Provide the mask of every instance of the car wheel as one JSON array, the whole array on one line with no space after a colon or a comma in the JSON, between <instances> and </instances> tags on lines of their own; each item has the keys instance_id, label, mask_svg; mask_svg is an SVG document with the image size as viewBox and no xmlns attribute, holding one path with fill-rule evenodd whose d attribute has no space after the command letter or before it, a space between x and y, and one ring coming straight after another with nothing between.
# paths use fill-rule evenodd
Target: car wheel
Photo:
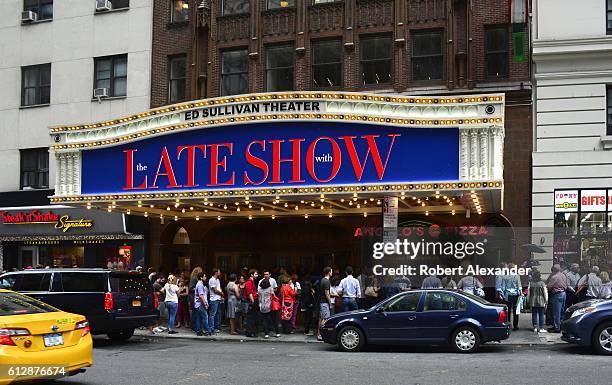
<instances>
[{"instance_id":1,"label":"car wheel","mask_svg":"<svg viewBox=\"0 0 612 385\"><path fill-rule=\"evenodd\" d=\"M107 334L110 339L117 342L126 341L132 337L134 333L134 329L125 329L127 330L116 331L110 332Z\"/></svg>"},{"instance_id":2,"label":"car wheel","mask_svg":"<svg viewBox=\"0 0 612 385\"><path fill-rule=\"evenodd\" d=\"M608 322L601 325L597 327L593 335L593 347L597 353L607 355L612 355L612 322Z\"/></svg>"},{"instance_id":3,"label":"car wheel","mask_svg":"<svg viewBox=\"0 0 612 385\"><path fill-rule=\"evenodd\" d=\"M451 339L451 343L455 351L461 353L471 353L475 352L478 348L480 343L480 339L479 335L477 331L471 327L460 327L454 331Z\"/></svg>"},{"instance_id":4,"label":"car wheel","mask_svg":"<svg viewBox=\"0 0 612 385\"><path fill-rule=\"evenodd\" d=\"M355 352L360 351L363 347L365 343L365 338L364 334L360 328L355 326L350 325L341 329L338 335L337 340L339 349L346 352Z\"/></svg>"}]
</instances>

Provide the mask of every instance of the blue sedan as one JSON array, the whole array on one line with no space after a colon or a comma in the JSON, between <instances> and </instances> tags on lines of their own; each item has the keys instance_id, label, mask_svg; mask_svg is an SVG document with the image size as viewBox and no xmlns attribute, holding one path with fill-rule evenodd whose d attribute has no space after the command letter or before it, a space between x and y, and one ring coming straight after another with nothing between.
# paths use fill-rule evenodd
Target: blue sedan
<instances>
[{"instance_id":1,"label":"blue sedan","mask_svg":"<svg viewBox=\"0 0 612 385\"><path fill-rule=\"evenodd\" d=\"M562 339L567 342L584 346L591 346L597 353L608 355L612 355L612 300L588 300L569 307L565 313L561 325Z\"/></svg>"},{"instance_id":2,"label":"blue sedan","mask_svg":"<svg viewBox=\"0 0 612 385\"><path fill-rule=\"evenodd\" d=\"M500 341L508 338L510 334L510 324L507 319L507 309L505 305L490 303L479 297L459 291L438 289L440 290L415 290L398 294L376 305L370 309L340 313L327 319L322 327L321 334L325 342L336 345L343 351L359 351L367 344L394 344L450 344L457 352L472 353L483 343L490 341Z\"/></svg>"}]
</instances>

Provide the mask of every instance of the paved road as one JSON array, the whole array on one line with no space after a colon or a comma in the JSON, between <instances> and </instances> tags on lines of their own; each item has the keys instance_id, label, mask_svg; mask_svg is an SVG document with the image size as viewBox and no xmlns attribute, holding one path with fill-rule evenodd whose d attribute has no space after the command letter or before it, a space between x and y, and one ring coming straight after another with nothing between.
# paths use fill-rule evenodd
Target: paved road
<instances>
[{"instance_id":1,"label":"paved road","mask_svg":"<svg viewBox=\"0 0 612 385\"><path fill-rule=\"evenodd\" d=\"M612 358L592 355L583 349L569 346L538 347L520 346L486 345L478 353L471 355L454 354L439 348L381 348L362 353L345 354L337 352L330 345L314 344L291 344L220 342L181 340L152 340L136 337L126 343L119 344L96 338L94 353L95 366L83 374L56 382L55 385L70 384L153 384L157 385L174 384L259 384L263 385L280 384L420 384L519 385L608 384L612 383Z\"/></svg>"}]
</instances>

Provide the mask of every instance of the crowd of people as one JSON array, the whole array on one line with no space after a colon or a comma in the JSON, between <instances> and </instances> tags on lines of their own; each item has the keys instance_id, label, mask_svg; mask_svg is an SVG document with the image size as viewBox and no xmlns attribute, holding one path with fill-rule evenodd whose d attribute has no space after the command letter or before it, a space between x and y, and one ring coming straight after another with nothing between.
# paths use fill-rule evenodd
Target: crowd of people
<instances>
[{"instance_id":1,"label":"crowd of people","mask_svg":"<svg viewBox=\"0 0 612 385\"><path fill-rule=\"evenodd\" d=\"M198 336L219 333L224 319L228 320L228 332L235 335L242 334L252 338L262 333L265 338L295 333L297 321L300 317L304 335L314 335L325 320L335 313L369 307L396 294L413 288L410 279L404 276L388 276L380 277L366 274L367 268L355 274L350 266L341 273L339 269L327 267L318 275L289 273L283 267L273 273L265 269L262 274L256 269L243 268L239 274L233 273L228 274L217 268L211 269L210 276L200 267L194 268L191 273L178 271L169 275L149 269L149 277L159 297L160 315L167 323L167 332L174 335L180 327L191 328ZM518 330L520 314L531 308L533 331L537 333L559 332L563 311L573 304L588 299L612 297L612 282L607 271L601 272L595 265L588 274L581 275L578 264L573 264L562 270L559 265L554 265L547 280L543 280L541 272L534 267L525 287L519 275L502 275L495 277L495 298L486 298L507 305L513 329ZM437 276L433 275L425 278L419 286L425 289L443 288L459 290L485 298L483 277L468 275L463 277ZM514 263L501 263L501 268L514 268ZM151 328L152 333L163 329Z\"/></svg>"}]
</instances>

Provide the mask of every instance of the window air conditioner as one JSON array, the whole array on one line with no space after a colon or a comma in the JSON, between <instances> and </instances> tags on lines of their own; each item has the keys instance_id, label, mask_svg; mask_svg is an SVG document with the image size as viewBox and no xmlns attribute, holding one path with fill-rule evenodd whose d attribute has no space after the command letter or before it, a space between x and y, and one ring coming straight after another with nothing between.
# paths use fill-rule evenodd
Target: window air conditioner
<instances>
[{"instance_id":1,"label":"window air conditioner","mask_svg":"<svg viewBox=\"0 0 612 385\"><path fill-rule=\"evenodd\" d=\"M95 88L93 93L93 97L99 99L104 98L108 98L109 96L109 89L107 88Z\"/></svg>"},{"instance_id":2,"label":"window air conditioner","mask_svg":"<svg viewBox=\"0 0 612 385\"><path fill-rule=\"evenodd\" d=\"M22 23L27 23L37 21L37 13L33 11L23 11L21 14L21 19Z\"/></svg>"},{"instance_id":3,"label":"window air conditioner","mask_svg":"<svg viewBox=\"0 0 612 385\"><path fill-rule=\"evenodd\" d=\"M112 2L109 0L96 0L96 11L99 12L108 11L112 9Z\"/></svg>"}]
</instances>

